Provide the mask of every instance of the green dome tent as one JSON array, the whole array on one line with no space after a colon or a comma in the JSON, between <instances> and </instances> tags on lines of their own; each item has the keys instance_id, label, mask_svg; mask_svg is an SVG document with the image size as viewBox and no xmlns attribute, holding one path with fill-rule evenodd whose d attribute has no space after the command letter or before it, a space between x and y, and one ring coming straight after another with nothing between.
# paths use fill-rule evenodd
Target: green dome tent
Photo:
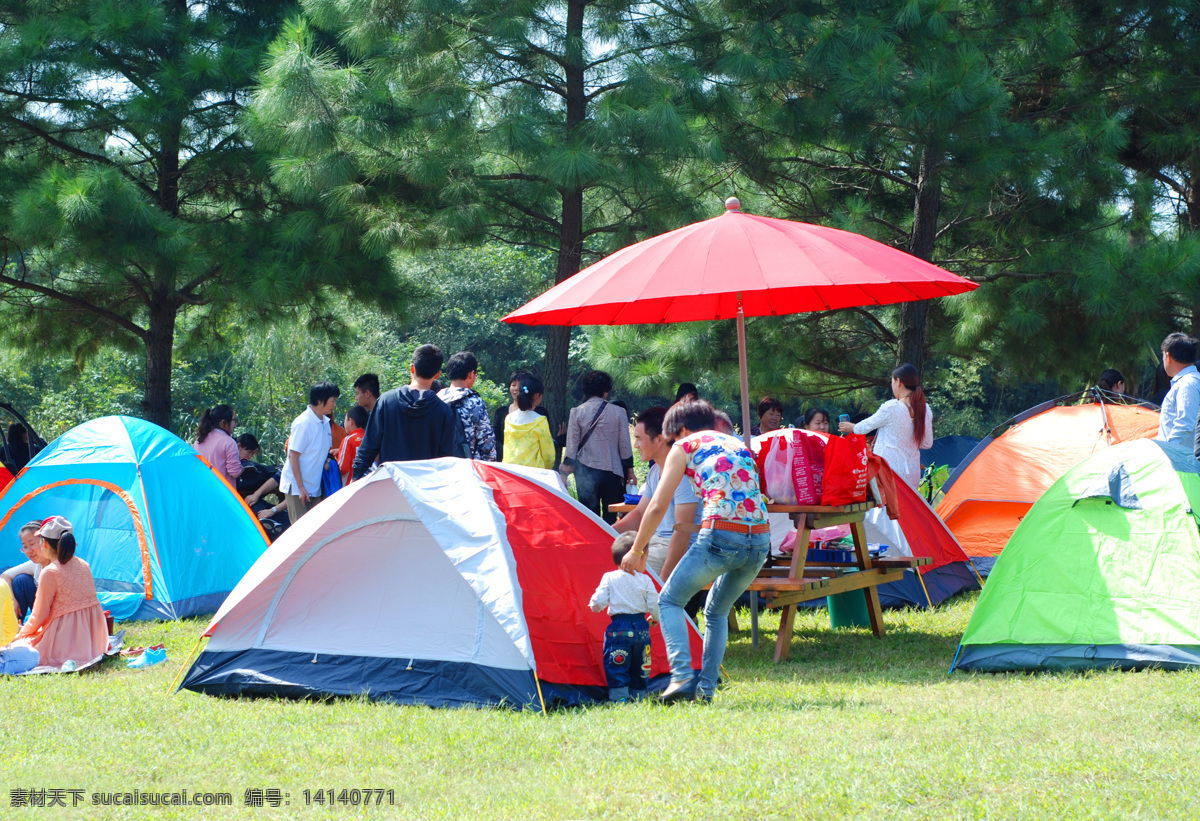
<instances>
[{"instance_id":1,"label":"green dome tent","mask_svg":"<svg viewBox=\"0 0 1200 821\"><path fill-rule=\"evenodd\" d=\"M1136 669L1151 666L1173 669L1200 667L1200 466L1189 449L1145 438L1104 449L1078 463L1054 483L1028 512L1001 553L965 632L952 668L987 671L1106 668Z\"/></svg>"}]
</instances>

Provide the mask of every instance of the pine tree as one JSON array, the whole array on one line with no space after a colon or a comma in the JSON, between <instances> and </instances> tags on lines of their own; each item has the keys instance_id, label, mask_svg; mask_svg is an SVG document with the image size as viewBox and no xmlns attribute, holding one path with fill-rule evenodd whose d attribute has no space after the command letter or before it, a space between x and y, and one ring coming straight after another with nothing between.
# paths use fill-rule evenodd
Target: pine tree
<instances>
[{"instance_id":1,"label":"pine tree","mask_svg":"<svg viewBox=\"0 0 1200 821\"><path fill-rule=\"evenodd\" d=\"M354 220L383 245L415 247L445 241L492 240L541 249L556 256L553 284L573 276L587 263L634 240L682 225L697 215L696 181L682 172L708 150L697 137L698 118L692 106L705 78L695 64L712 40L698 11L687 3L638 4L616 0L567 0L530 4L491 0L436 0L418 4L315 0L305 6L309 20L290 29L275 47L272 61L256 103L256 121L279 135L284 153L282 184L290 190L311 190L318 179L345 205L341 216ZM570 328L551 328L546 349L547 406L556 420L564 419Z\"/></svg>"},{"instance_id":2,"label":"pine tree","mask_svg":"<svg viewBox=\"0 0 1200 821\"><path fill-rule=\"evenodd\" d=\"M376 305L395 305L403 296L385 266L363 254L354 238L321 229L311 208L283 199L269 180L266 158L237 126L260 60L290 5L272 0L187 3L180 0L132 0L120 3L1 1L0 6L0 161L6 184L0 192L0 300L5 306L5 332L32 349L51 347L71 350L81 361L106 344L145 353L144 411L147 419L170 425L173 355L187 342L212 338L236 308L265 315L303 303L319 311L330 288L345 289Z\"/></svg>"},{"instance_id":3,"label":"pine tree","mask_svg":"<svg viewBox=\"0 0 1200 821\"><path fill-rule=\"evenodd\" d=\"M1045 3L980 4L893 0L794 3L748 0L732 5L733 24L722 69L742 84L748 114L727 130L725 144L738 155L741 169L775 202L795 217L856 230L979 281L1025 275L1025 263L1049 244L1078 241L1104 222L1104 209L1125 182L1110 159L1118 144L1101 102L1074 97L1071 112L1043 104L1033 92L1072 64L1071 16ZM874 314L892 319L877 326L879 342L922 370L930 342L928 317L939 315L945 302L925 301Z\"/></svg>"},{"instance_id":4,"label":"pine tree","mask_svg":"<svg viewBox=\"0 0 1200 821\"><path fill-rule=\"evenodd\" d=\"M973 345L988 339L998 354L1029 375L1054 377L1071 390L1093 383L1100 368L1121 368L1131 392L1157 363L1159 342L1170 330L1200 331L1200 129L1200 88L1195 81L1200 67L1200 18L1194 5L1148 0L1117 4L1087 0L1055 7L1061 29L1049 32L1065 42L1064 58L1013 90L1022 109L1053 116L1076 127L1087 143L1100 148L1090 159L1069 153L1065 159L1097 181L1119 174L1109 196L1096 198L1102 208L1098 231L1045 246L1022 263L1022 276L995 283L969 300L956 304L960 341Z\"/></svg>"}]
</instances>

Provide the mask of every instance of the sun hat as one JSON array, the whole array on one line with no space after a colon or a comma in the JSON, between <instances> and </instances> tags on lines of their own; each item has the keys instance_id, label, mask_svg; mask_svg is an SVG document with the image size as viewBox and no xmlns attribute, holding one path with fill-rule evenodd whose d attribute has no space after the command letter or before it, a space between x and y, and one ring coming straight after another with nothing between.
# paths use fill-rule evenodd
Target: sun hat
<instances>
[{"instance_id":1,"label":"sun hat","mask_svg":"<svg viewBox=\"0 0 1200 821\"><path fill-rule=\"evenodd\" d=\"M73 525L65 517L59 516L53 516L44 520L36 535L44 538L58 540L66 533L73 531Z\"/></svg>"}]
</instances>

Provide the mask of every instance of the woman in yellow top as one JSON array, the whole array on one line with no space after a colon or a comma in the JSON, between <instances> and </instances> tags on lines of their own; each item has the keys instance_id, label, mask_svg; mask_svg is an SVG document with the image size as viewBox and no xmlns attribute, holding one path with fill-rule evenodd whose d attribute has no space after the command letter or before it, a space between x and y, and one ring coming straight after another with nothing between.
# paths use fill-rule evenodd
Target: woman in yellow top
<instances>
[{"instance_id":1,"label":"woman in yellow top","mask_svg":"<svg viewBox=\"0 0 1200 821\"><path fill-rule=\"evenodd\" d=\"M547 418L535 412L542 399L544 387L540 379L528 375L521 378L516 395L518 410L506 416L504 426L503 462L553 470L555 452Z\"/></svg>"}]
</instances>

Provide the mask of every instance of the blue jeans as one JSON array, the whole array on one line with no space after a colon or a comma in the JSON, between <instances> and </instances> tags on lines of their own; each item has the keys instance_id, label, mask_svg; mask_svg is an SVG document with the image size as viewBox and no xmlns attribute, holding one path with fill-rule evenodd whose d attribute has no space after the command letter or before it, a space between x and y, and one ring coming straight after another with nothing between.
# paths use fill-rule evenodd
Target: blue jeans
<instances>
[{"instance_id":1,"label":"blue jeans","mask_svg":"<svg viewBox=\"0 0 1200 821\"><path fill-rule=\"evenodd\" d=\"M644 693L649 678L651 637L649 624L645 614L612 614L610 624L605 633L604 646L604 665L610 701L626 701L631 695L638 697Z\"/></svg>"},{"instance_id":2,"label":"blue jeans","mask_svg":"<svg viewBox=\"0 0 1200 821\"><path fill-rule=\"evenodd\" d=\"M704 609L705 619L702 666L696 686L697 694L711 696L715 689L728 638L728 615L734 603L753 581L767 558L770 542L770 533L750 534L704 529L673 570L660 595L661 629L666 646L673 683L686 684L692 677L687 621L684 606L693 595L712 582Z\"/></svg>"}]
</instances>

